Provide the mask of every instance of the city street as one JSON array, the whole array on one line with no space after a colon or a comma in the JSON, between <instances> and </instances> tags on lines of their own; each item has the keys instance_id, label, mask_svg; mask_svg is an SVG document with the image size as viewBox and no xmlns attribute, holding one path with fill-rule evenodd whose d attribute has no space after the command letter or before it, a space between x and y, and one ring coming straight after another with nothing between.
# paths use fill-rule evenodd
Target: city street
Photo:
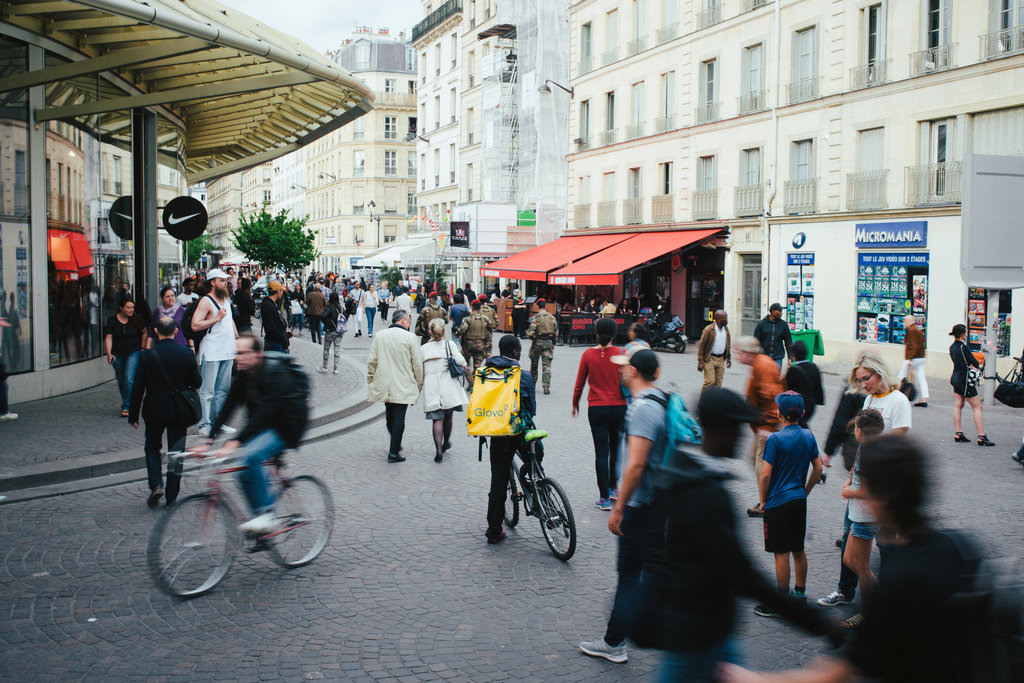
<instances>
[{"instance_id":1,"label":"city street","mask_svg":"<svg viewBox=\"0 0 1024 683\"><path fill-rule=\"evenodd\" d=\"M611 681L648 679L657 666L658 654L631 648L628 664L614 664L580 654L577 643L602 635L615 583L615 540L605 527L608 514L593 507L597 494L587 416L570 418L570 399L581 348L557 347L555 351L552 395L538 395L538 426L548 430L545 469L565 487L575 511L580 540L575 556L565 564L550 555L535 519L523 518L504 543L491 546L484 539L488 465L477 461L477 449L457 418L453 450L437 465L421 406L409 409L403 463L387 465L387 435L382 421L297 451L289 459L293 473L314 473L328 484L338 508L334 535L326 551L308 567L284 571L262 555L240 555L225 580L211 594L183 603L158 592L147 574L145 556L149 531L161 511L145 507L145 481L0 506L0 680L238 679L455 680ZM930 408L915 408L912 434L929 448L936 486L933 510L939 525L971 529L996 557L1019 555L1024 537L1024 521L1017 508L1024 471L1008 457L1021 441L1021 415L1004 406L986 406L987 432L998 448L952 443L951 394L944 378L934 378ZM838 464L810 497L807 542L809 565L808 596L815 599L834 589L840 562L833 541L840 534L844 505L837 494L845 476ZM745 600L739 618L740 640L747 664L767 669L801 665L826 652L825 644L775 620L756 617ZM684 355L658 353L664 367L660 386L680 390L693 410L701 380L692 346ZM752 472L743 457L732 462L734 505L739 514L756 500ZM826 400L812 424L822 446L843 378L826 374ZM768 572L772 563L761 547L761 521L740 518L750 554ZM364 367L371 340L347 335L342 346L349 360ZM726 386L742 390L748 369L737 364L726 373ZM315 358L307 336L294 342L302 358ZM197 490L201 482L185 479L184 493ZM1007 566L1019 574L1024 565L1019 557Z\"/></svg>"}]
</instances>

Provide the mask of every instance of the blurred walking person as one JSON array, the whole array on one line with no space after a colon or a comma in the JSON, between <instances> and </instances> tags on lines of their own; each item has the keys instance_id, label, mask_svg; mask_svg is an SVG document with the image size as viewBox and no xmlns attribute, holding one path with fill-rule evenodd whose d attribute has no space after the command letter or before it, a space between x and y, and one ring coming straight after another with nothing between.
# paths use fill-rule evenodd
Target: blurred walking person
<instances>
[{"instance_id":1,"label":"blurred walking person","mask_svg":"<svg viewBox=\"0 0 1024 683\"><path fill-rule=\"evenodd\" d=\"M733 348L733 354L739 363L750 366L751 370L746 389L746 399L763 416L759 422L750 424L754 434L750 455L755 471L755 480L759 479L764 462L763 458L767 437L779 429L780 417L774 398L785 390L779 376L779 367L770 357L762 353L762 345L755 337L745 336L738 339ZM747 510L748 517L763 517L763 509L760 502Z\"/></svg>"},{"instance_id":2,"label":"blurred walking person","mask_svg":"<svg viewBox=\"0 0 1024 683\"><path fill-rule=\"evenodd\" d=\"M916 323L916 318L910 314L903 318L905 333L904 341L905 351L905 360L900 369L897 378L900 382L909 377L909 373L913 372L915 382L920 390L919 401L913 405L920 407L928 407L929 389L926 374L926 344L924 331Z\"/></svg>"}]
</instances>

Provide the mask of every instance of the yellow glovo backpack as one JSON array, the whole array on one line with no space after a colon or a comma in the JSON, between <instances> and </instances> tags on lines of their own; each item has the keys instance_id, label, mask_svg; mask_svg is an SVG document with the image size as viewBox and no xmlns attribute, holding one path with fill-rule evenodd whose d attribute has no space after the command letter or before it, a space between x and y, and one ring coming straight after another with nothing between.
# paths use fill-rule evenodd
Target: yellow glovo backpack
<instances>
[{"instance_id":1,"label":"yellow glovo backpack","mask_svg":"<svg viewBox=\"0 0 1024 683\"><path fill-rule=\"evenodd\" d=\"M498 368L485 366L475 370L475 379L468 407L467 425L469 436L512 436L525 430L524 416L521 412L520 381L521 367Z\"/></svg>"}]
</instances>

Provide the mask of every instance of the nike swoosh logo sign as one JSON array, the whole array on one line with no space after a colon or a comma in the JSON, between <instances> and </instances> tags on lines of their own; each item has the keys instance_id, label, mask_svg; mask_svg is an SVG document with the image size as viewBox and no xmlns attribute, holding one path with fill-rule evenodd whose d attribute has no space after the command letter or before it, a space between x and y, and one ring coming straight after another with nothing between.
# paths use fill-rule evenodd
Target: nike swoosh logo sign
<instances>
[{"instance_id":1,"label":"nike swoosh logo sign","mask_svg":"<svg viewBox=\"0 0 1024 683\"><path fill-rule=\"evenodd\" d=\"M125 219L130 221L132 220L132 216L131 215L127 215L119 212L115 212L115 215L119 216Z\"/></svg>"},{"instance_id":2,"label":"nike swoosh logo sign","mask_svg":"<svg viewBox=\"0 0 1024 683\"><path fill-rule=\"evenodd\" d=\"M178 217L174 216L173 214L168 217L167 221L169 225L176 225L191 218L201 215L197 212L186 216Z\"/></svg>"}]
</instances>

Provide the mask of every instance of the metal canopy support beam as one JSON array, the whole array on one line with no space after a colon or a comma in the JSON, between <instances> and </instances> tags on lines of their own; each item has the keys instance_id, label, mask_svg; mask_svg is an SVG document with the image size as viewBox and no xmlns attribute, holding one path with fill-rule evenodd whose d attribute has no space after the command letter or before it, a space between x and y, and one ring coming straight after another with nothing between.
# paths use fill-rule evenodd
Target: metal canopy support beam
<instances>
[{"instance_id":1,"label":"metal canopy support beam","mask_svg":"<svg viewBox=\"0 0 1024 683\"><path fill-rule=\"evenodd\" d=\"M134 290L136 298L144 297L147 302L157 302L157 256L158 238L156 221L157 207L157 178L156 115L145 109L137 108L132 111L133 212Z\"/></svg>"},{"instance_id":2,"label":"metal canopy support beam","mask_svg":"<svg viewBox=\"0 0 1024 683\"><path fill-rule=\"evenodd\" d=\"M185 38L179 39L168 45L136 47L118 50L102 56L68 63L35 71L30 71L0 80L0 92L15 90L58 81L64 81L74 78L144 62L159 58L190 53L210 48L212 44L198 39Z\"/></svg>"},{"instance_id":3,"label":"metal canopy support beam","mask_svg":"<svg viewBox=\"0 0 1024 683\"><path fill-rule=\"evenodd\" d=\"M316 81L317 77L301 71L250 78L239 79L216 84L203 85L147 94L113 98L87 103L36 110L35 115L36 121L58 120L128 109L176 103L209 98L223 98L233 95L294 86Z\"/></svg>"}]
</instances>

